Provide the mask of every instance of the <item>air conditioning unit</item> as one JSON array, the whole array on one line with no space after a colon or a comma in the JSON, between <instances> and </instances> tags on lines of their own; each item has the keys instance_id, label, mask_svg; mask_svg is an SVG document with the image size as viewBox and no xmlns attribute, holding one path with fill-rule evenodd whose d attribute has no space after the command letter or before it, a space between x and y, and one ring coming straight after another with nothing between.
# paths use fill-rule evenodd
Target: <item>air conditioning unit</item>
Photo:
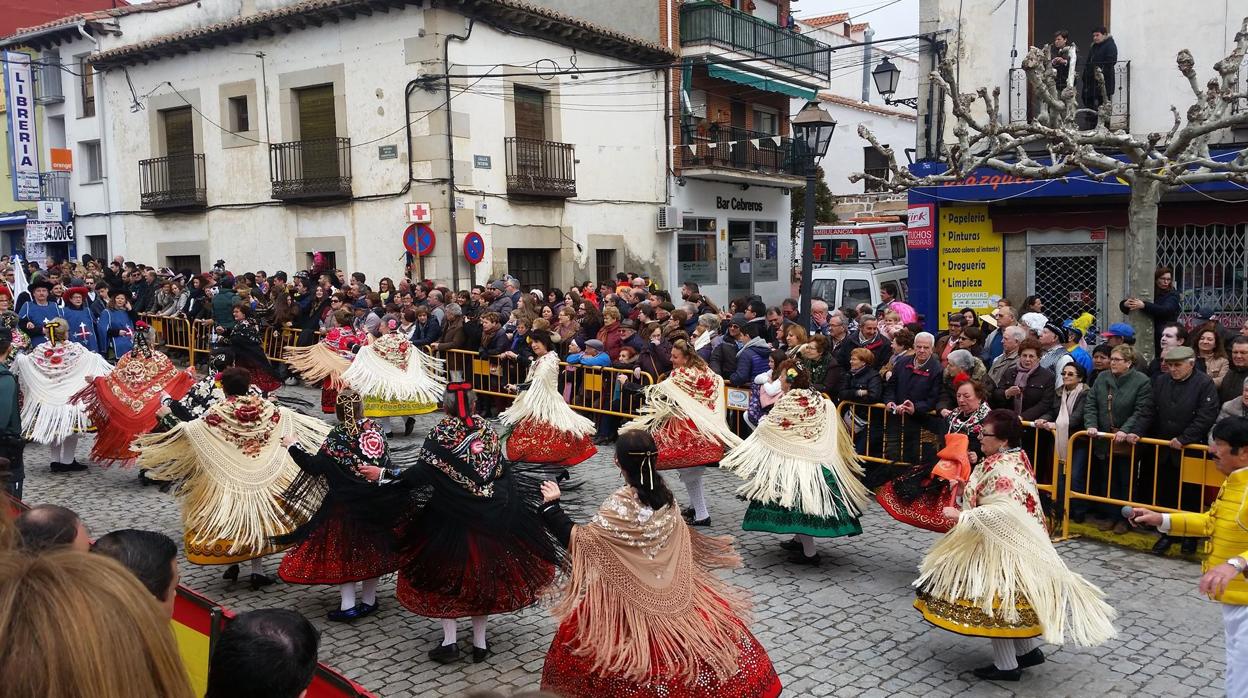
<instances>
[{"instance_id":1,"label":"air conditioning unit","mask_svg":"<svg viewBox=\"0 0 1248 698\"><path fill-rule=\"evenodd\" d=\"M673 230L683 228L683 215L677 207L673 206L660 206L657 215L657 230Z\"/></svg>"}]
</instances>

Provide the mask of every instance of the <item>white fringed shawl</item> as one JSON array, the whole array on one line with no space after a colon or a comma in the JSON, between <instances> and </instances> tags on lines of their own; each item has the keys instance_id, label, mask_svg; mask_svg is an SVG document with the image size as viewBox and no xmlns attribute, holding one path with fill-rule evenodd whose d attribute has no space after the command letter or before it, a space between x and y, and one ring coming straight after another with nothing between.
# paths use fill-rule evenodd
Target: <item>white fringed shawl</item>
<instances>
[{"instance_id":1,"label":"white fringed shawl","mask_svg":"<svg viewBox=\"0 0 1248 698\"><path fill-rule=\"evenodd\" d=\"M1067 636L1081 646L1099 645L1117 634L1111 622L1117 613L1104 600L1102 590L1065 566L1040 522L1006 491L998 492L994 488L980 495L978 505L962 512L957 524L930 550L920 565L920 576L913 585L936 597L950 601L967 600L988 615L1000 615L1010 622L1018 622L1017 602L1024 599L1038 616L1046 643L1061 644ZM1016 486L1029 489L1038 502L1035 485L1003 469L997 471L998 476L1014 478Z\"/></svg>"},{"instance_id":2,"label":"white fringed shawl","mask_svg":"<svg viewBox=\"0 0 1248 698\"><path fill-rule=\"evenodd\" d=\"M572 410L558 390L559 357L552 352L548 352L533 362L528 375L529 387L518 396L511 406L500 415L501 422L509 426L514 426L529 418L579 437L593 434L597 430L593 422Z\"/></svg>"},{"instance_id":3,"label":"white fringed shawl","mask_svg":"<svg viewBox=\"0 0 1248 698\"><path fill-rule=\"evenodd\" d=\"M722 469L734 472L746 482L736 491L752 501L780 506L823 518L858 517L872 496L859 479L863 472L849 437L831 402L818 393L805 389L791 389L777 401L760 425L740 447L732 450L720 464ZM829 487L822 472L825 468L831 473L838 484L836 488Z\"/></svg>"},{"instance_id":4,"label":"white fringed shawl","mask_svg":"<svg viewBox=\"0 0 1248 698\"><path fill-rule=\"evenodd\" d=\"M265 411L250 434L265 438L254 455L246 455L241 448L208 422L215 416L228 416L229 403L217 403L201 418L179 424L168 432L139 436L131 446L140 453L137 462L152 479L181 481L176 494L182 501L183 522L192 542L199 544L220 540L233 541L229 554L262 549L269 545L271 537L286 533L307 520L320 505L320 501L304 501L297 505L285 503L280 497L300 471L281 442L285 436L295 436L306 451L316 452L331 429L329 423L265 402ZM281 415L276 425L268 428L274 410Z\"/></svg>"},{"instance_id":5,"label":"white fringed shawl","mask_svg":"<svg viewBox=\"0 0 1248 698\"><path fill-rule=\"evenodd\" d=\"M621 431L639 429L654 432L660 429L671 419L689 419L702 437L722 443L727 448L737 447L743 442L727 425L723 378L708 370L695 374L679 375L674 372L667 380L642 388L646 404L637 417L621 427ZM712 410L680 387L680 383L697 379L709 379L714 381L715 406Z\"/></svg>"},{"instance_id":6,"label":"white fringed shawl","mask_svg":"<svg viewBox=\"0 0 1248 698\"><path fill-rule=\"evenodd\" d=\"M332 349L322 341L305 347L287 347L282 351L288 366L298 372L301 378L310 385L316 385L329 378L333 389L340 389L342 374L351 366L351 360L345 357L339 352Z\"/></svg>"},{"instance_id":7,"label":"white fringed shawl","mask_svg":"<svg viewBox=\"0 0 1248 698\"><path fill-rule=\"evenodd\" d=\"M24 398L21 414L24 436L42 444L56 443L75 433L88 430L92 424L84 405L71 402L71 398L86 386L86 378L109 375L113 368L103 357L76 343L59 343L53 347L46 344L36 348L30 353L17 356L11 369L20 382ZM58 350L62 353L54 355L61 360L55 363L44 352Z\"/></svg>"},{"instance_id":8,"label":"white fringed shawl","mask_svg":"<svg viewBox=\"0 0 1248 698\"><path fill-rule=\"evenodd\" d=\"M383 352L396 351L397 347L390 346L398 335L384 335L375 342L361 348L349 367L341 376L342 382L366 397L388 402L409 402L438 403L442 399L446 384L444 361L432 356L403 340L407 345L402 354L405 359L405 365L401 366L387 359Z\"/></svg>"}]
</instances>

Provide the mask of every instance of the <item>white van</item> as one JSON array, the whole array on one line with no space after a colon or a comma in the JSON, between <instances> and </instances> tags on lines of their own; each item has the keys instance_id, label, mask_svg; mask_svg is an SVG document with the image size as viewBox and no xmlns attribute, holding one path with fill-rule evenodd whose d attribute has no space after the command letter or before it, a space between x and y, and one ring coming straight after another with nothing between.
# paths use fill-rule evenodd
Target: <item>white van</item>
<instances>
[{"instance_id":1,"label":"white van","mask_svg":"<svg viewBox=\"0 0 1248 698\"><path fill-rule=\"evenodd\" d=\"M894 300L907 301L908 293L908 267L904 265L885 266L861 265L823 265L814 268L812 275L812 297L824 299L831 308L854 307L861 303L868 303L874 308L882 302L880 288L888 287Z\"/></svg>"}]
</instances>

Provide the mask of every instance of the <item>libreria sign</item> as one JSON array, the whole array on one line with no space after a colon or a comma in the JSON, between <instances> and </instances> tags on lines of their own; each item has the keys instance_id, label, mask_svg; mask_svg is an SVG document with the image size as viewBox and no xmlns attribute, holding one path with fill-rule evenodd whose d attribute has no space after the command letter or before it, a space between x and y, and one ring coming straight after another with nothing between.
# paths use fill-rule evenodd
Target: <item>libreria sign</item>
<instances>
[{"instance_id":1,"label":"libreria sign","mask_svg":"<svg viewBox=\"0 0 1248 698\"><path fill-rule=\"evenodd\" d=\"M34 89L29 55L21 52L4 52L4 74L7 105L10 159L14 198L19 201L39 201L40 193L37 136L34 105Z\"/></svg>"}]
</instances>

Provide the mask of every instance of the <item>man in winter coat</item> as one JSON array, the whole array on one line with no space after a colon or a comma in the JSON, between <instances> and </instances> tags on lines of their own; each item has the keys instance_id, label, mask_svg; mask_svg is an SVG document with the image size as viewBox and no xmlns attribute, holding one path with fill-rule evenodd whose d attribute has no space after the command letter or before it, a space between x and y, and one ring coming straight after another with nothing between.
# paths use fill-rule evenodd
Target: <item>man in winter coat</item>
<instances>
[{"instance_id":1,"label":"man in winter coat","mask_svg":"<svg viewBox=\"0 0 1248 698\"><path fill-rule=\"evenodd\" d=\"M919 450L922 428L932 419L930 414L937 406L942 392L943 370L939 360L933 355L934 337L930 333L920 332L914 339L914 355L900 359L885 384L883 398L887 409L902 419L888 419L890 458L897 459L897 437L901 439L905 451L899 455L906 463L919 463Z\"/></svg>"},{"instance_id":2,"label":"man in winter coat","mask_svg":"<svg viewBox=\"0 0 1248 698\"><path fill-rule=\"evenodd\" d=\"M726 333L719 344L715 346L708 361L709 366L714 372L727 380L731 378L737 367L737 355L749 339L743 331L748 322L743 314L737 313L729 321Z\"/></svg>"},{"instance_id":3,"label":"man in winter coat","mask_svg":"<svg viewBox=\"0 0 1248 698\"><path fill-rule=\"evenodd\" d=\"M1240 395L1245 380L1248 376L1248 336L1241 335L1232 339L1227 351L1230 360L1228 370L1219 387L1219 400L1224 403Z\"/></svg>"},{"instance_id":4,"label":"man in winter coat","mask_svg":"<svg viewBox=\"0 0 1248 698\"><path fill-rule=\"evenodd\" d=\"M745 330L749 338L737 353L736 358L737 364L735 369L728 380L729 384L734 387L747 387L751 385L755 376L769 370L768 358L772 348L757 334L759 330L756 323L747 322Z\"/></svg>"},{"instance_id":5,"label":"man in winter coat","mask_svg":"<svg viewBox=\"0 0 1248 698\"><path fill-rule=\"evenodd\" d=\"M1114 67L1118 59L1116 43L1106 27L1100 26L1092 31L1092 43L1082 73L1082 95L1084 106L1089 109L1097 110L1106 99L1112 99L1115 89ZM1102 94L1097 79L1098 68L1104 82L1104 98Z\"/></svg>"}]
</instances>

